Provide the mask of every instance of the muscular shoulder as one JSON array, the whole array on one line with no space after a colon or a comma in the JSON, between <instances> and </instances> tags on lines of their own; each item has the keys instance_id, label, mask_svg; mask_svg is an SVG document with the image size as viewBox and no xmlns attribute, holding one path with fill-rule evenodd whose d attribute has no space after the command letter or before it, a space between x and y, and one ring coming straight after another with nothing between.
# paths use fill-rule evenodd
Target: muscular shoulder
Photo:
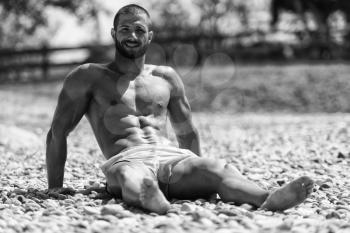
<instances>
[{"instance_id":1,"label":"muscular shoulder","mask_svg":"<svg viewBox=\"0 0 350 233\"><path fill-rule=\"evenodd\" d=\"M70 92L74 92L77 94L81 94L86 93L90 91L93 85L94 81L98 76L102 69L101 65L97 64L84 64L77 67L70 72L66 77L64 81L63 90L64 91Z\"/></svg>"},{"instance_id":2,"label":"muscular shoulder","mask_svg":"<svg viewBox=\"0 0 350 233\"><path fill-rule=\"evenodd\" d=\"M184 86L181 78L178 74L172 67L168 66L154 66L153 73L155 75L163 77L170 85L172 89L172 95L180 96L184 94Z\"/></svg>"},{"instance_id":3,"label":"muscular shoulder","mask_svg":"<svg viewBox=\"0 0 350 233\"><path fill-rule=\"evenodd\" d=\"M79 66L74 69L67 75L66 80L72 80L79 81L87 83L92 82L94 79L95 78L101 74L104 68L102 64L101 64L87 63L89 64L84 64Z\"/></svg>"}]
</instances>

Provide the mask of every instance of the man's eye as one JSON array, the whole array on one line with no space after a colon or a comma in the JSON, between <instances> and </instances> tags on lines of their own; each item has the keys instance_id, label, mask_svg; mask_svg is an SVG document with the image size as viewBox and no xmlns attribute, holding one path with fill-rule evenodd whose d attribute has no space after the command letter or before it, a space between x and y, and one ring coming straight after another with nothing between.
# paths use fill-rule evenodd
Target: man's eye
<instances>
[{"instance_id":1,"label":"man's eye","mask_svg":"<svg viewBox=\"0 0 350 233\"><path fill-rule=\"evenodd\" d=\"M137 29L136 32L141 33L145 33L145 30L141 29Z\"/></svg>"}]
</instances>

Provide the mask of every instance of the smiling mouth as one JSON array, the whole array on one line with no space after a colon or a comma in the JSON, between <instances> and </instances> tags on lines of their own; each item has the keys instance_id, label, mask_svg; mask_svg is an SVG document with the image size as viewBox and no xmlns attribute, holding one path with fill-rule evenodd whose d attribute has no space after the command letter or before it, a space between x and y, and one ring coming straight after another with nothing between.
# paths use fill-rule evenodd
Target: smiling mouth
<instances>
[{"instance_id":1,"label":"smiling mouth","mask_svg":"<svg viewBox=\"0 0 350 233\"><path fill-rule=\"evenodd\" d=\"M127 41L123 44L127 45L125 46L131 48L136 48L140 46L140 43L136 41Z\"/></svg>"}]
</instances>

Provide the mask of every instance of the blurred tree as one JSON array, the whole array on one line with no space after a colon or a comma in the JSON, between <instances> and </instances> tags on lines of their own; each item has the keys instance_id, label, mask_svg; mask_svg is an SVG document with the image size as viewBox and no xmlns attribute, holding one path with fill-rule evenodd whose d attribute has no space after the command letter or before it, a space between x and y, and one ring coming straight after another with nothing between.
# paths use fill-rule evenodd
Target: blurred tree
<instances>
[{"instance_id":1,"label":"blurred tree","mask_svg":"<svg viewBox=\"0 0 350 233\"><path fill-rule=\"evenodd\" d=\"M47 42L47 39L42 37L36 37L36 33L41 29L47 27L49 15L47 15L46 11L48 7L61 8L77 16L79 20L93 19L97 28L99 27L98 18L98 12L102 11L109 12L94 0L0 0L0 19L2 23L0 25L0 47L12 47L27 46L34 41L36 46ZM96 40L99 40L99 29L94 32L97 33Z\"/></svg>"},{"instance_id":2,"label":"blurred tree","mask_svg":"<svg viewBox=\"0 0 350 233\"><path fill-rule=\"evenodd\" d=\"M279 19L281 11L290 11L295 13L301 18L305 25L305 28L309 31L306 20L305 13L310 12L314 17L317 23L318 30L321 34L325 34L328 39L329 35L329 27L328 22L330 15L339 10L343 12L346 17L346 21L350 24L350 0L272 0L271 5L271 12L272 18L271 25L274 29Z\"/></svg>"},{"instance_id":3,"label":"blurred tree","mask_svg":"<svg viewBox=\"0 0 350 233\"><path fill-rule=\"evenodd\" d=\"M190 1L180 0L175 1L171 0L158 1L152 0L148 7L152 12L152 16L156 15L158 20L154 20L154 26L160 33L181 34L185 34L187 35L192 34L196 35L205 34L210 36L221 34L220 20L226 17L231 20L238 20L245 28L248 24L248 3L244 0L194 0ZM236 19L229 16L233 14L236 14Z\"/></svg>"},{"instance_id":4,"label":"blurred tree","mask_svg":"<svg viewBox=\"0 0 350 233\"><path fill-rule=\"evenodd\" d=\"M216 35L220 34L220 28L219 23L222 18L233 12L238 13L240 20L243 25L247 25L248 23L247 9L246 5L244 1L236 0L194 0L194 3L198 6L201 11L201 17L199 29L202 33L210 35Z\"/></svg>"},{"instance_id":5,"label":"blurred tree","mask_svg":"<svg viewBox=\"0 0 350 233\"><path fill-rule=\"evenodd\" d=\"M160 2L158 1L154 1L150 3L149 9L152 9L157 15L158 20L153 20L154 29L159 35L166 34L178 35L181 34L188 34L189 30L194 28L191 21L191 13L190 9L186 8L186 6L183 1L164 0Z\"/></svg>"}]
</instances>

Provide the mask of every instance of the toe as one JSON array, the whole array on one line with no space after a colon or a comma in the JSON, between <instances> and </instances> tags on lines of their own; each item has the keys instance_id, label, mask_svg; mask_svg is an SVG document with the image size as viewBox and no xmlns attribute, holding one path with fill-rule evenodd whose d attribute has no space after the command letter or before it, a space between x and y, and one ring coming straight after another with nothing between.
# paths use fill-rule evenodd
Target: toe
<instances>
[{"instance_id":1,"label":"toe","mask_svg":"<svg viewBox=\"0 0 350 233\"><path fill-rule=\"evenodd\" d=\"M303 182L307 185L315 183L314 182L311 178L307 176L303 176Z\"/></svg>"}]
</instances>

